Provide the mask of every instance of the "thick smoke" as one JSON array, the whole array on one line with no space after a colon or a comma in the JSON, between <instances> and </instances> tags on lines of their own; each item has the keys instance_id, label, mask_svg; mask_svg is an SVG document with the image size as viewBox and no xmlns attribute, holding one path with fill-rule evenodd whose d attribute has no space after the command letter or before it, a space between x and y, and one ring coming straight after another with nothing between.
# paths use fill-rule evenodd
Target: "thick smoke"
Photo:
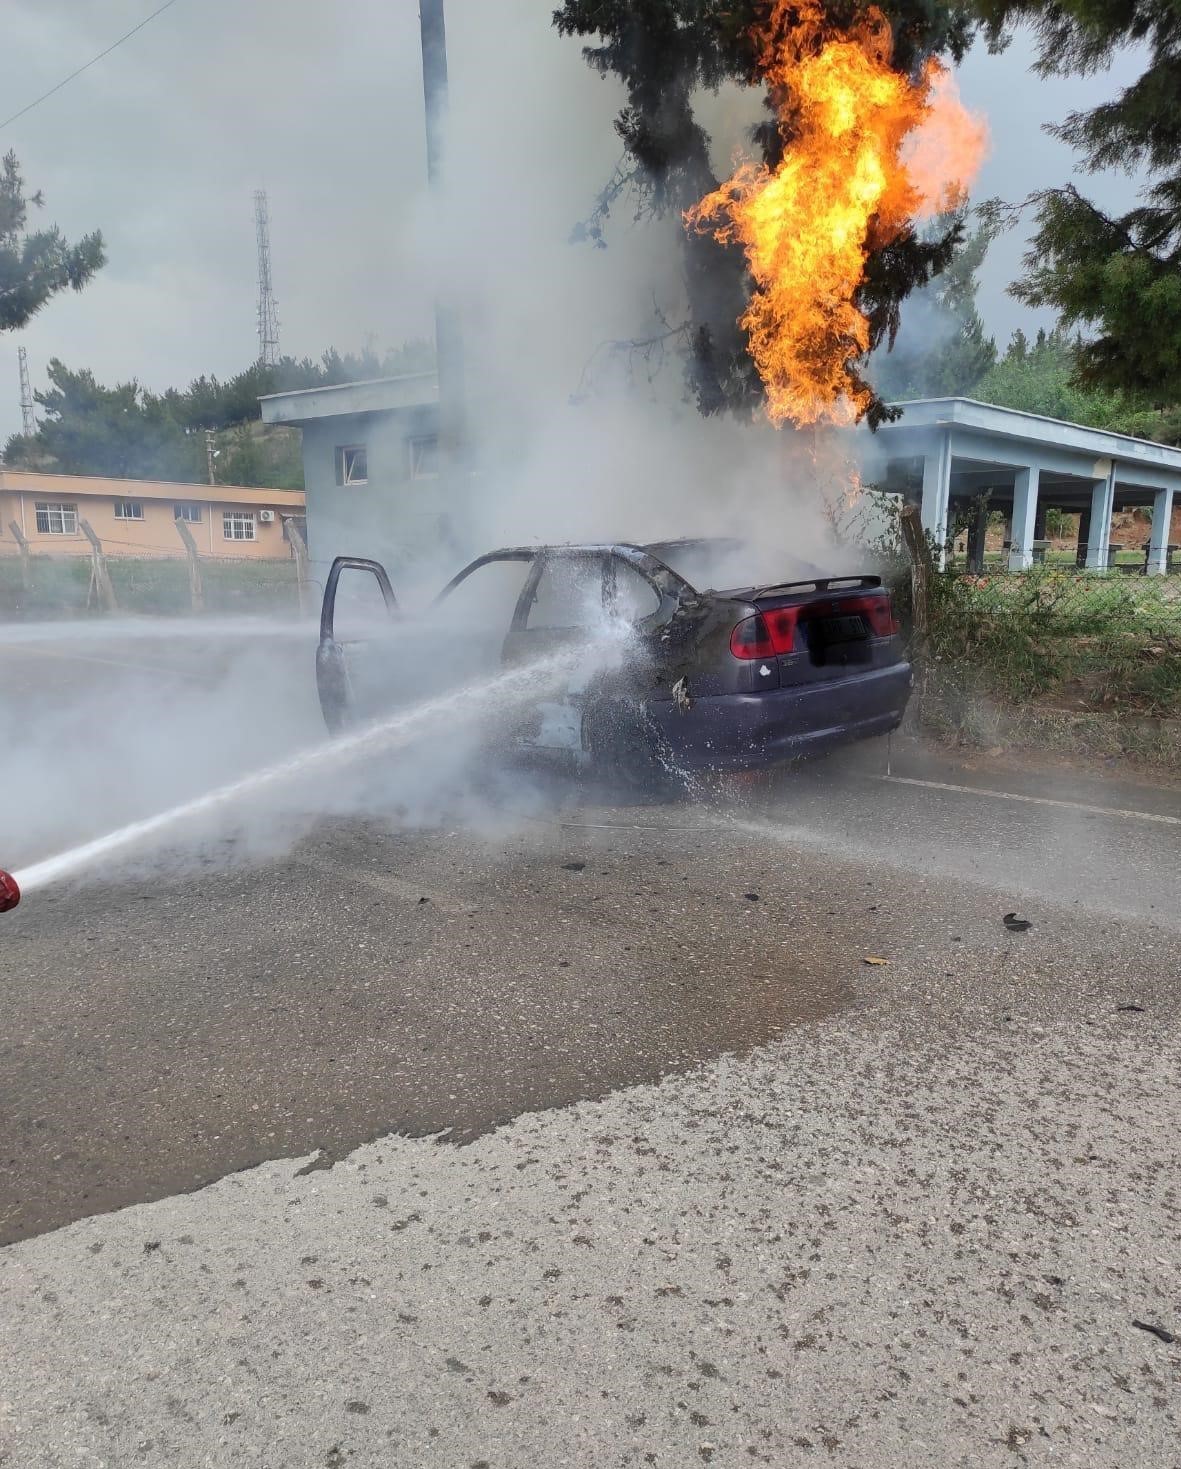
<instances>
[{"instance_id":1,"label":"thick smoke","mask_svg":"<svg viewBox=\"0 0 1181 1469\"><path fill-rule=\"evenodd\" d=\"M464 550L577 539L642 541L714 533L751 539L748 561L727 569L729 583L853 568L859 554L838 542L826 507L848 482L842 456L825 441L726 419L703 420L685 397L675 343L621 351L610 344L659 334L683 318L676 218L634 220L628 200L619 200L605 250L570 243L571 228L586 213L618 160L612 122L622 95L587 69L577 46L556 36L547 9L524 2L491 7L469 1L448 6L451 97L446 196L440 203L427 197L421 130L391 139L404 178L407 156L416 159L423 187L390 202L402 236L374 306L375 324L409 318L437 281L445 283L462 314L475 477L463 528ZM6 653L0 732L7 750L2 861L16 867L229 782L324 737L313 681L314 628L108 622L99 631L62 626L25 631ZM481 719L462 719L368 768L321 775L233 812L237 854L269 853L294 841L322 814L348 812L396 820L512 821L536 799L536 778L503 776L485 762ZM471 668L477 617L444 635L393 634L390 655L400 700L435 693L442 683L495 670L499 648L490 645ZM733 92L706 100L718 150L725 155L739 144L752 115L751 100ZM325 291L344 267L336 247L340 220L326 218L318 249ZM185 850L224 861L225 812L216 827L196 829ZM422 95L417 46L400 57L396 85ZM340 147L374 121L351 112L340 119ZM442 552L436 585L455 568L457 553ZM377 615L361 631L387 636Z\"/></svg>"},{"instance_id":2,"label":"thick smoke","mask_svg":"<svg viewBox=\"0 0 1181 1469\"><path fill-rule=\"evenodd\" d=\"M518 3L491 7L463 3L449 9L451 108L446 160L446 196L437 217L428 200L416 218L424 281L436 274L458 303L464 327L471 430L480 474L471 501L471 538L474 545L572 539L647 540L699 534L741 535L781 553L778 575L832 556L834 547L817 482L817 440L757 423L702 418L685 394L676 336L655 341L687 318L680 273L679 217L654 218L628 193L615 202L602 249L569 241L573 225L585 217L619 160L619 147L612 123L625 98L617 82L592 73L575 42L558 37L538 7ZM755 95L727 87L702 108L720 166L743 143L759 109ZM486 64L496 54L527 82L506 106L503 69ZM824 475L832 472L828 446L820 443Z\"/></svg>"}]
</instances>

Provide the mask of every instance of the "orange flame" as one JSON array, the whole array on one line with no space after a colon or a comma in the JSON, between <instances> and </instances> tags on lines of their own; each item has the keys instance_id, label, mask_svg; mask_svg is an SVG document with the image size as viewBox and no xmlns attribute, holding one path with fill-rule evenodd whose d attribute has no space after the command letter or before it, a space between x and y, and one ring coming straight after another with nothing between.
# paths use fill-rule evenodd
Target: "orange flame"
<instances>
[{"instance_id":1,"label":"orange flame","mask_svg":"<svg viewBox=\"0 0 1181 1469\"><path fill-rule=\"evenodd\" d=\"M687 225L742 244L757 287L740 321L765 388L768 415L777 423L853 423L866 411L872 396L849 372L870 347L869 321L854 302L869 254L903 235L915 221L960 204L985 150L985 127L962 107L950 72L930 59L917 82L891 69L892 35L887 19L872 7L853 30L835 37L816 0L775 0L765 31L760 33L760 64L790 141L775 170L749 161L685 215Z\"/></svg>"}]
</instances>

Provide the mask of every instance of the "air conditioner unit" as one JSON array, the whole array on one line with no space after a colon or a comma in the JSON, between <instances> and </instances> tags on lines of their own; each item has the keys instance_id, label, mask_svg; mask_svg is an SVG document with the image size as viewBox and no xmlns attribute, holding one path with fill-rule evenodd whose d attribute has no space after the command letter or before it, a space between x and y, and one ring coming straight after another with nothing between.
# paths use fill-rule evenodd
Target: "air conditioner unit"
<instances>
[{"instance_id":1,"label":"air conditioner unit","mask_svg":"<svg viewBox=\"0 0 1181 1469\"><path fill-rule=\"evenodd\" d=\"M259 521L263 524L269 524L275 522L275 511L267 509L263 509L259 511Z\"/></svg>"}]
</instances>

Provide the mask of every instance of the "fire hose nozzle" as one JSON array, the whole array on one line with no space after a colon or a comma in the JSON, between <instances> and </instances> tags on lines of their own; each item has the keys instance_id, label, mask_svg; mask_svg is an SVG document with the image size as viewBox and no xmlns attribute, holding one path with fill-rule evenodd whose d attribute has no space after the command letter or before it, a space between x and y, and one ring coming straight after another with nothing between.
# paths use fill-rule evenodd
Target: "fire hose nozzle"
<instances>
[{"instance_id":1,"label":"fire hose nozzle","mask_svg":"<svg viewBox=\"0 0 1181 1469\"><path fill-rule=\"evenodd\" d=\"M21 898L20 888L16 880L11 874L0 870L0 912L5 912L16 907L19 903Z\"/></svg>"}]
</instances>

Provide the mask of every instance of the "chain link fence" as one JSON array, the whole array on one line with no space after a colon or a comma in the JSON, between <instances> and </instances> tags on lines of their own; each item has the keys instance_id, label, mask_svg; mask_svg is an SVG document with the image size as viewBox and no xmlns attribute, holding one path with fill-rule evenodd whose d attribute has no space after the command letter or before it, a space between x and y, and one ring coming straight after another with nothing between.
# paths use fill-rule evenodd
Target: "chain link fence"
<instances>
[{"instance_id":1,"label":"chain link fence","mask_svg":"<svg viewBox=\"0 0 1181 1469\"><path fill-rule=\"evenodd\" d=\"M1092 576L1047 570L998 576L950 576L937 578L933 588L930 629L931 657L945 669L956 667L966 678L1016 702L1038 698L1057 698L1075 707L1132 709L1153 714L1181 714L1181 587L1165 579Z\"/></svg>"}]
</instances>

